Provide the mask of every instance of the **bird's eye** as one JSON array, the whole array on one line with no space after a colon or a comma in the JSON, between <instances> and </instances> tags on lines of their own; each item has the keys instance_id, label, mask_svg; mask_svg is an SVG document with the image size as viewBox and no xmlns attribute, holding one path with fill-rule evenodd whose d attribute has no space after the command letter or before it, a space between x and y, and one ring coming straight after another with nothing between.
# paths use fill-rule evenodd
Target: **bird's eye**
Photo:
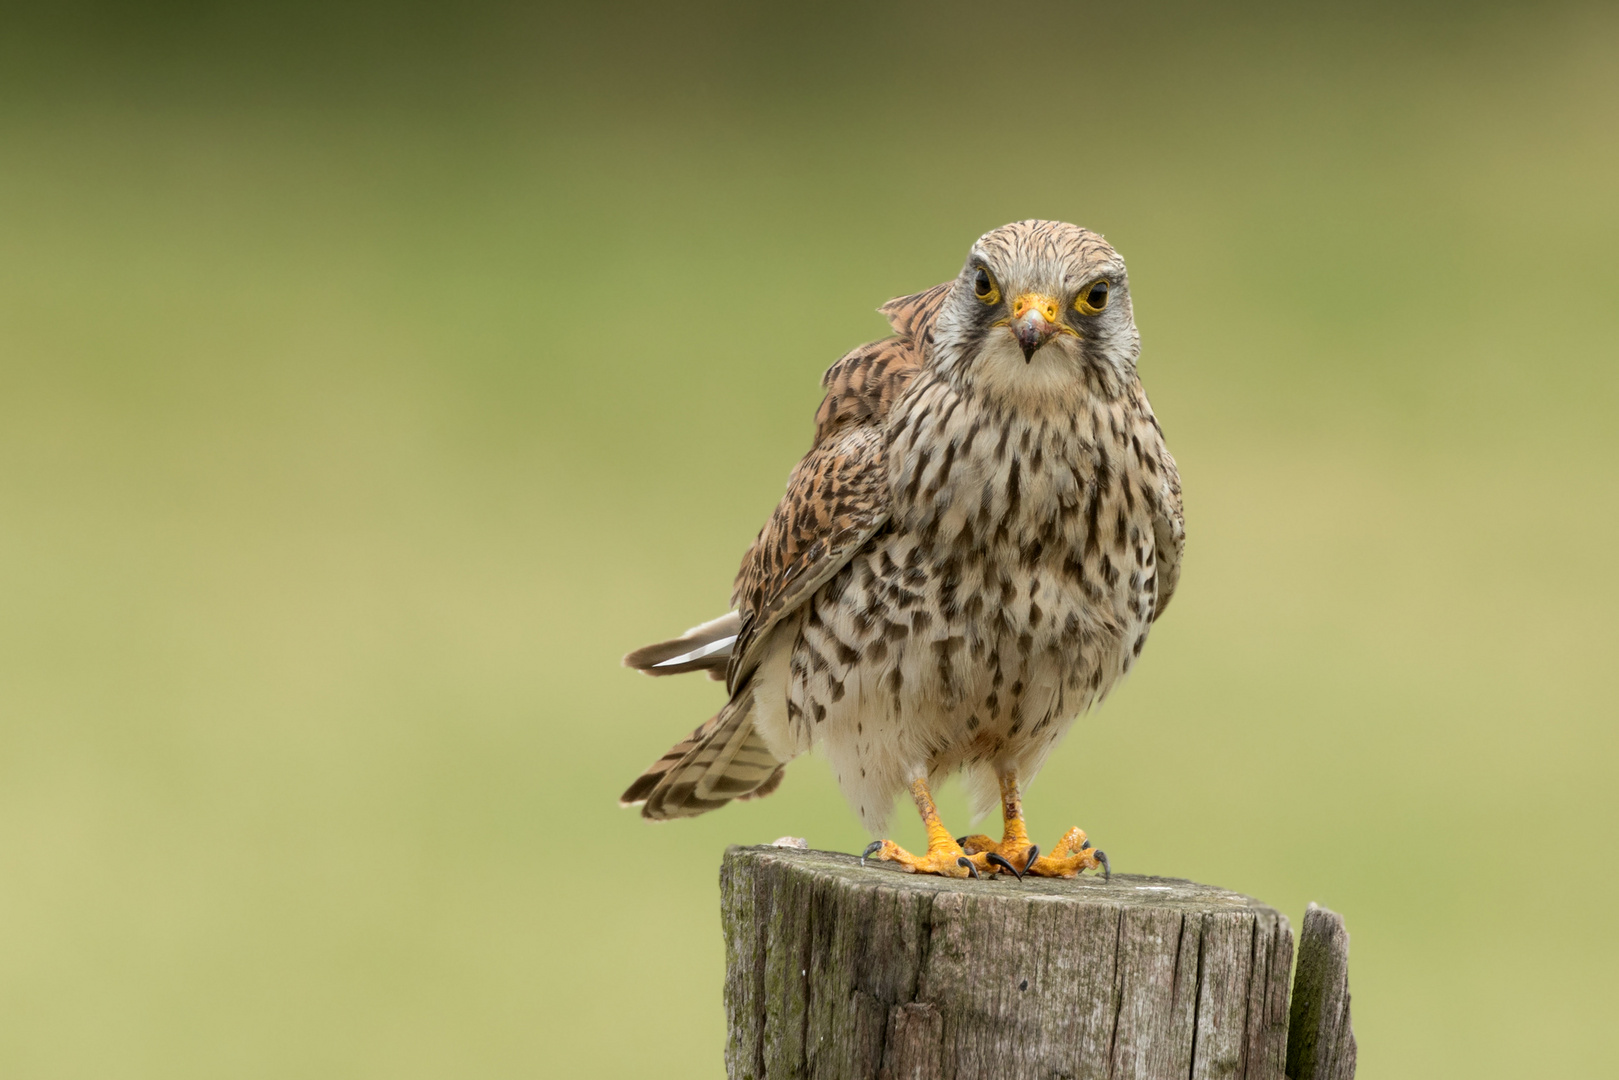
<instances>
[{"instance_id":1,"label":"bird's eye","mask_svg":"<svg viewBox=\"0 0 1619 1080\"><path fill-rule=\"evenodd\" d=\"M1076 308L1081 314L1091 315L1099 313L1107 306L1110 289L1109 283L1105 280L1098 280L1079 296L1075 303Z\"/></svg>"},{"instance_id":2,"label":"bird's eye","mask_svg":"<svg viewBox=\"0 0 1619 1080\"><path fill-rule=\"evenodd\" d=\"M1000 296L998 288L985 267L979 267L976 271L974 278L974 288L976 297L986 304L991 305L998 303Z\"/></svg>"}]
</instances>

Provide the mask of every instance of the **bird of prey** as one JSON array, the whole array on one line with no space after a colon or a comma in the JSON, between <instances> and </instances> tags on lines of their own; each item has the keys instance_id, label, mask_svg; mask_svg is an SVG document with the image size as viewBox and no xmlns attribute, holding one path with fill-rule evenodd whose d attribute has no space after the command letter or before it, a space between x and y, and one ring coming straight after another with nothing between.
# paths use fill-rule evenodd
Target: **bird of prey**
<instances>
[{"instance_id":1,"label":"bird of prey","mask_svg":"<svg viewBox=\"0 0 1619 1080\"><path fill-rule=\"evenodd\" d=\"M732 592L734 611L625 657L626 665L656 675L702 670L727 683L729 703L647 769L621 797L652 820L691 816L777 789L787 761L822 743L844 794L872 835L881 835L896 795L908 788L926 827L928 849L919 856L880 839L866 850L907 870L957 877L1002 872L1067 877L1108 864L1076 826L1045 855L1029 840L1020 795L1077 716L1097 702L1128 672L1175 590L1185 542L1179 476L1136 371L1140 347L1124 260L1100 235L1071 224L1029 219L996 229L977 240L955 279L882 306L895 335L853 350L827 370L812 448L791 474L785 495L745 555ZM1004 836L954 838L941 822L929 788L959 770L975 814L1002 807Z\"/></svg>"}]
</instances>

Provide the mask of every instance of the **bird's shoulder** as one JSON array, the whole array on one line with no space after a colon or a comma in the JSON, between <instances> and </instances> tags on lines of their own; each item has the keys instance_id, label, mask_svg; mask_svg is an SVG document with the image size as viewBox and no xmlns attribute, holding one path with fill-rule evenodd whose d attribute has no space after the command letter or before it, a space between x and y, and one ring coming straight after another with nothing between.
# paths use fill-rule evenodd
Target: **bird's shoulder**
<instances>
[{"instance_id":1,"label":"bird's shoulder","mask_svg":"<svg viewBox=\"0 0 1619 1080\"><path fill-rule=\"evenodd\" d=\"M920 293L894 298L878 309L888 318L895 335L856 347L833 364L821 378L826 393L816 415L815 448L849 427L867 424L881 426L896 401L923 366L937 316L951 282L947 282Z\"/></svg>"},{"instance_id":2,"label":"bird's shoulder","mask_svg":"<svg viewBox=\"0 0 1619 1080\"><path fill-rule=\"evenodd\" d=\"M816 413L813 446L818 448L839 434L854 427L883 425L894 403L922 368L922 352L911 342L896 336L860 346L848 353L829 368L822 379L825 395Z\"/></svg>"},{"instance_id":3,"label":"bird's shoulder","mask_svg":"<svg viewBox=\"0 0 1619 1080\"><path fill-rule=\"evenodd\" d=\"M878 309L888 320L896 336L925 346L931 343L934 325L950 289L954 284L954 280L941 283L921 292L893 298Z\"/></svg>"}]
</instances>

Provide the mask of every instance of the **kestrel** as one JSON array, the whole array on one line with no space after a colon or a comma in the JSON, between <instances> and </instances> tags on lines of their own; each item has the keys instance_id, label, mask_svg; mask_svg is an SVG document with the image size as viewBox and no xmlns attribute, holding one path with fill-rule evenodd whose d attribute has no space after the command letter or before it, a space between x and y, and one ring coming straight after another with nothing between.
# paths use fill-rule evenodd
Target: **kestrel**
<instances>
[{"instance_id":1,"label":"kestrel","mask_svg":"<svg viewBox=\"0 0 1619 1080\"><path fill-rule=\"evenodd\" d=\"M928 849L919 856L881 839L866 850L911 871L960 877L1005 871L1067 877L1108 862L1074 827L1045 856L1028 840L1020 795L1077 716L1099 701L1128 672L1176 587L1185 538L1178 473L1136 371L1140 348L1124 260L1100 235L1070 224L1032 220L1004 225L977 240L957 278L882 306L895 335L851 351L826 372L812 448L791 474L784 497L743 558L728 614L625 657L626 665L656 675L702 670L726 681L730 702L650 767L621 797L652 820L691 816L777 789L786 763L820 742L850 803L873 835L881 835L897 793L908 788L926 826ZM940 820L929 787L960 770L975 814L1002 806L1004 838L953 837Z\"/></svg>"}]
</instances>

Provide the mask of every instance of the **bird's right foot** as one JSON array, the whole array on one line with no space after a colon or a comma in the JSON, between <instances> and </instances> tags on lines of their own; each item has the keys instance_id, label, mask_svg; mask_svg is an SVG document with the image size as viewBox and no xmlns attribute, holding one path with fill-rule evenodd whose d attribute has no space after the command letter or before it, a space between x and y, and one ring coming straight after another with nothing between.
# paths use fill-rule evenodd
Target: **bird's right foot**
<instances>
[{"instance_id":1,"label":"bird's right foot","mask_svg":"<svg viewBox=\"0 0 1619 1080\"><path fill-rule=\"evenodd\" d=\"M989 868L990 864L984 855L969 856L953 841L947 839L944 843L932 845L924 855L914 855L888 840L873 841L862 854L862 864L868 856L897 863L906 872L935 874L952 878L980 877L980 870Z\"/></svg>"},{"instance_id":2,"label":"bird's right foot","mask_svg":"<svg viewBox=\"0 0 1619 1080\"><path fill-rule=\"evenodd\" d=\"M862 856L862 865L867 857L874 857L897 863L905 872L926 873L955 878L978 878L985 873L993 875L995 868L984 853L969 855L942 824L924 777L918 777L911 782L910 786L928 838L928 849L922 856L914 855L888 840L877 840L868 846Z\"/></svg>"}]
</instances>

